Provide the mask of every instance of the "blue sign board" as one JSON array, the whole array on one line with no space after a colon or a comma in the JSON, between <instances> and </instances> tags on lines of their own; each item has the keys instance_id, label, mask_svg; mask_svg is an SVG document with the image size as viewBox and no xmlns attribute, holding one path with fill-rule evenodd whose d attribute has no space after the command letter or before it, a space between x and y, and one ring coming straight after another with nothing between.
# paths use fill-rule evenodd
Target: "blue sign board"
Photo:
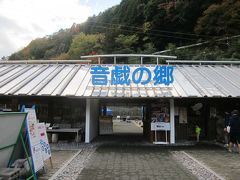
<instances>
[{"instance_id":1,"label":"blue sign board","mask_svg":"<svg viewBox=\"0 0 240 180\"><path fill-rule=\"evenodd\" d=\"M131 82L136 84L140 84L145 85L153 81L154 85L162 84L167 85L168 85L174 82L173 75L174 66L159 65L155 66L154 70L152 72L149 67L143 66L138 67L134 69L132 73L130 73L130 69L131 67L127 65L118 66L118 65L114 66L111 70L107 66L103 66L97 65L99 66L95 66L91 67L92 80L92 84L95 85L108 85L109 81L112 85L130 85ZM144 73L147 78L143 78Z\"/></svg>"}]
</instances>

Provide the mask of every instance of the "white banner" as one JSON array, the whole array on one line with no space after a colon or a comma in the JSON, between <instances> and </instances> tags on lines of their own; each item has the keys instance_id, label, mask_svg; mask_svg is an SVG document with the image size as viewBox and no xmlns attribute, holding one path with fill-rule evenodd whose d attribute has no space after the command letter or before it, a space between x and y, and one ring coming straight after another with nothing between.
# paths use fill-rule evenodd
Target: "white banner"
<instances>
[{"instance_id":1,"label":"white banner","mask_svg":"<svg viewBox=\"0 0 240 180\"><path fill-rule=\"evenodd\" d=\"M44 167L43 158L42 158L40 141L37 126L37 121L35 109L31 108L25 108L23 111L28 113L27 118L27 122L26 120L28 135L29 141L32 158L33 163L34 167L34 171L36 172L40 170L40 169Z\"/></svg>"},{"instance_id":2,"label":"white banner","mask_svg":"<svg viewBox=\"0 0 240 180\"><path fill-rule=\"evenodd\" d=\"M50 158L51 156L51 152L50 147L47 136L45 123L39 123L37 124L38 128L38 132L40 140L41 150L42 156L44 161Z\"/></svg>"},{"instance_id":3,"label":"white banner","mask_svg":"<svg viewBox=\"0 0 240 180\"><path fill-rule=\"evenodd\" d=\"M152 123L151 124L151 129L152 131L159 130L163 130L170 131L170 123L160 122L154 122Z\"/></svg>"}]
</instances>

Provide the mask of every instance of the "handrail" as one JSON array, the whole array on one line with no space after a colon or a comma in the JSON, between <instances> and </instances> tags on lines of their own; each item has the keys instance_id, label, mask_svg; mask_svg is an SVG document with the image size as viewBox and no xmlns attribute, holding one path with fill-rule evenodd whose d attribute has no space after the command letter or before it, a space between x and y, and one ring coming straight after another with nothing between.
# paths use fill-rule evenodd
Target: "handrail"
<instances>
[{"instance_id":1,"label":"handrail","mask_svg":"<svg viewBox=\"0 0 240 180\"><path fill-rule=\"evenodd\" d=\"M143 62L143 58L149 57L152 58L156 58L156 61L158 65L159 63L159 58L176 59L177 59L177 56L173 56L161 55L145 54L104 54L102 55L93 55L83 56L79 57L82 59L91 58L98 58L98 64L101 64L101 57L114 58L113 61L114 59L114 64L117 64L117 57L139 57L140 59L140 63L142 66Z\"/></svg>"},{"instance_id":2,"label":"handrail","mask_svg":"<svg viewBox=\"0 0 240 180\"><path fill-rule=\"evenodd\" d=\"M176 59L177 57L178 56L173 56L161 55L145 54L105 54L101 55L96 55L80 56L80 57L84 59L86 58L90 58L105 57L148 57L163 58Z\"/></svg>"},{"instance_id":3,"label":"handrail","mask_svg":"<svg viewBox=\"0 0 240 180\"><path fill-rule=\"evenodd\" d=\"M6 61L2 60L1 62L0 60L0 64L88 64L92 62L92 60L10 60Z\"/></svg>"},{"instance_id":4,"label":"handrail","mask_svg":"<svg viewBox=\"0 0 240 180\"><path fill-rule=\"evenodd\" d=\"M167 60L166 63L171 64L200 64L198 65L207 64L231 64L229 65L234 64L240 64L240 61L206 61L202 60L202 61L197 60L199 61L189 60Z\"/></svg>"}]
</instances>

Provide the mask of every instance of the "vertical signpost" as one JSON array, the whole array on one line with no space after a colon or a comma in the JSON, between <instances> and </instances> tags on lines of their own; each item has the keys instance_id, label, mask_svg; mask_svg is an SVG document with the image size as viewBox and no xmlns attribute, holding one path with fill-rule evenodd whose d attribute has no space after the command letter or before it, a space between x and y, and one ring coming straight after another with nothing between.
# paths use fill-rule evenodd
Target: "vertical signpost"
<instances>
[{"instance_id":1,"label":"vertical signpost","mask_svg":"<svg viewBox=\"0 0 240 180\"><path fill-rule=\"evenodd\" d=\"M23 112L28 112L26 122L27 133L30 149L32 160L33 168L35 173L37 172L44 167L43 159L41 151L41 147L39 135L38 130L36 114L34 105L32 108L25 108L25 106L23 106L22 109Z\"/></svg>"}]
</instances>

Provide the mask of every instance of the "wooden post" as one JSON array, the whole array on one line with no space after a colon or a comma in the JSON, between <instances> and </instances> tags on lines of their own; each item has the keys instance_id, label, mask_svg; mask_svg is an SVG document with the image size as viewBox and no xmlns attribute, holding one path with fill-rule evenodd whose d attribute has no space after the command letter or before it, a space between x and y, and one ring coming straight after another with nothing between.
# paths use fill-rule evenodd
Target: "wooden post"
<instances>
[{"instance_id":1,"label":"wooden post","mask_svg":"<svg viewBox=\"0 0 240 180\"><path fill-rule=\"evenodd\" d=\"M52 170L53 168L52 157L49 158L49 159Z\"/></svg>"}]
</instances>

